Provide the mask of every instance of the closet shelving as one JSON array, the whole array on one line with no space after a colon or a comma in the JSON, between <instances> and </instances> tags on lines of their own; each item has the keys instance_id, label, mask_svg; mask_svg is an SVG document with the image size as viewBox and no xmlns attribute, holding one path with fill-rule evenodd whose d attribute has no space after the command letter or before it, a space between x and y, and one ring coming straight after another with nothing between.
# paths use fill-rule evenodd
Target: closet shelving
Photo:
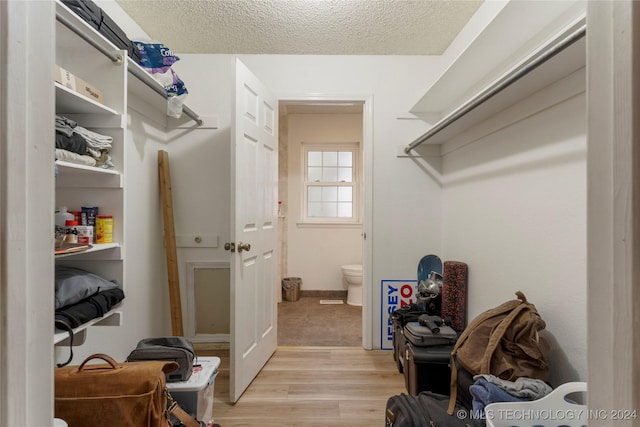
<instances>
[{"instance_id":1,"label":"closet shelving","mask_svg":"<svg viewBox=\"0 0 640 427\"><path fill-rule=\"evenodd\" d=\"M102 317L94 319L75 329L73 345L83 344L90 327L98 325L120 326L122 317L122 305L126 303L127 286L125 274L126 252L124 229L124 194L126 186L125 166L128 96L131 92L143 100L146 107L166 115L166 93L163 86L138 65L127 57L126 51L118 49L97 31L61 2L56 0L56 64L74 75L99 89L105 98L100 103L72 90L59 83L55 82L56 113L75 121L85 128L113 138L111 153L114 169L107 169L77 164L66 161L56 161L56 206L66 206L71 210L79 209L83 206L98 206L101 214L112 214L114 223L113 243L95 244L87 251L54 256L56 263L84 269L109 280L114 280L125 290L125 300ZM193 127L202 124L202 120L188 107L184 105L182 122L192 119ZM67 332L55 331L53 340L56 345L68 345L69 337Z\"/></svg>"},{"instance_id":2,"label":"closet shelving","mask_svg":"<svg viewBox=\"0 0 640 427\"><path fill-rule=\"evenodd\" d=\"M126 63L127 70L131 77L127 81L125 86L128 90L144 99L147 105L153 109L166 113L167 107L167 95L162 85L141 67L127 56L125 52L120 51L99 33L58 0L56 0L56 16L59 24L65 27L69 32L73 32L77 38L83 39L86 44L116 65ZM186 103L183 107L183 116L193 120L197 126L204 122ZM73 42L66 47L73 49L77 42Z\"/></svg>"},{"instance_id":3,"label":"closet shelving","mask_svg":"<svg viewBox=\"0 0 640 427\"><path fill-rule=\"evenodd\" d=\"M114 222L113 243L93 244L90 250L68 254L54 255L56 265L67 265L87 270L108 280L114 280L126 291L124 243L125 136L126 132L126 82L127 72L124 61L114 62L102 52L111 52L112 56L124 58L125 52L116 48L61 3L57 1L56 8L58 18L56 22L56 64L74 75L99 89L103 95L103 102L98 102L70 89L59 83L55 83L56 113L75 121L81 126L113 139L110 154L115 168L107 169L57 160L56 165L57 175L55 179L56 196L55 207L65 206L70 210L79 210L83 206L98 206L100 214L112 214ZM95 325L121 325L122 302L103 316L92 320L75 329L73 344L78 345L84 342L88 328ZM65 331L55 331L53 338L54 344L63 345L68 342L69 334ZM83 37L68 27L68 22L83 33Z\"/></svg>"},{"instance_id":4,"label":"closet shelving","mask_svg":"<svg viewBox=\"0 0 640 427\"><path fill-rule=\"evenodd\" d=\"M406 146L404 152L408 154L421 144L441 144L492 116L529 97L540 90L585 67L586 61L586 19L582 17L552 37L493 81L449 111L441 112L442 118L433 125L429 130ZM429 91L443 92L437 81ZM430 97L428 92L422 99Z\"/></svg>"}]
</instances>

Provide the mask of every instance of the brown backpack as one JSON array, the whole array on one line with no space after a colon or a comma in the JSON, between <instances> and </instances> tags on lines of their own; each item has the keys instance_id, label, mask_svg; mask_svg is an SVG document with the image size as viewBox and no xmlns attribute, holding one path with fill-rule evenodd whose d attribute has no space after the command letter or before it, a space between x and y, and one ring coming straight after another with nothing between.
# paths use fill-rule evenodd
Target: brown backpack
<instances>
[{"instance_id":1,"label":"brown backpack","mask_svg":"<svg viewBox=\"0 0 640 427\"><path fill-rule=\"evenodd\" d=\"M448 413L453 413L457 395L457 366L459 365L473 375L491 374L503 379L513 381L519 377L526 377L547 380L549 372L547 358L549 351L549 345L538 333L547 326L533 304L529 303L523 293L519 291L515 293L519 299L506 302L477 316L462 333L452 351L451 356L452 373L451 378L451 395Z\"/></svg>"}]
</instances>

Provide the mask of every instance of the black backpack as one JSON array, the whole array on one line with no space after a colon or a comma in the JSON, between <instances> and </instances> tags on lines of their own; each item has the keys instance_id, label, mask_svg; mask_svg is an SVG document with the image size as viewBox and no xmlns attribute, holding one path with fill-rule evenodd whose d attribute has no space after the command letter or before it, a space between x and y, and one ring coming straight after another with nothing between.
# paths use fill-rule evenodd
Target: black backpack
<instances>
[{"instance_id":1,"label":"black backpack","mask_svg":"<svg viewBox=\"0 0 640 427\"><path fill-rule=\"evenodd\" d=\"M389 398L386 405L385 420L385 427L485 427L485 421L476 416L474 412L467 409L460 405L456 406L455 411L453 415L449 415L447 411L449 403L449 396L426 391L415 395L398 394Z\"/></svg>"},{"instance_id":2,"label":"black backpack","mask_svg":"<svg viewBox=\"0 0 640 427\"><path fill-rule=\"evenodd\" d=\"M73 342L74 334L73 329L78 327L93 319L102 317L125 298L123 291L119 288L107 289L109 290L100 291L77 303L60 308L55 310L54 324L56 328L65 331L69 332L69 345L70 353L67 362L57 364L58 367L63 367L70 363L73 357Z\"/></svg>"}]
</instances>

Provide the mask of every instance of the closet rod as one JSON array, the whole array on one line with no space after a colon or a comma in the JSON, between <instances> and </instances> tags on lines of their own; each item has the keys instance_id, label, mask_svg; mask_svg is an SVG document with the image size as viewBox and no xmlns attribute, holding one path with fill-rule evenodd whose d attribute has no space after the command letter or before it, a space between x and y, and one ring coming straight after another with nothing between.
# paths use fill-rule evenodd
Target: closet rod
<instances>
[{"instance_id":1,"label":"closet rod","mask_svg":"<svg viewBox=\"0 0 640 427\"><path fill-rule=\"evenodd\" d=\"M123 62L123 58L120 54L113 51L107 49L88 36L85 32L59 13L56 13L56 19L64 25L70 30L80 37L99 51L113 62L119 64Z\"/></svg>"},{"instance_id":2,"label":"closet rod","mask_svg":"<svg viewBox=\"0 0 640 427\"><path fill-rule=\"evenodd\" d=\"M462 117L506 88L574 43L583 38L586 34L586 25L583 20L579 26L575 29L570 29L568 35L552 45L548 46L534 58L529 58L522 63L511 69L507 74L484 89L462 105L446 116L420 137L412 142L404 148L405 154L409 154L411 150L420 145L458 120Z\"/></svg>"},{"instance_id":3,"label":"closet rod","mask_svg":"<svg viewBox=\"0 0 640 427\"><path fill-rule=\"evenodd\" d=\"M59 13L56 13L56 19L77 35L99 51L113 62L119 64L123 62L124 58L120 54L106 48L97 42L65 17ZM129 64L128 70L149 87L166 99L168 97L165 91L156 85L152 85L142 77L136 73L136 70ZM183 112L192 119L199 125L203 125L203 122L197 114L187 106L183 106Z\"/></svg>"},{"instance_id":4,"label":"closet rod","mask_svg":"<svg viewBox=\"0 0 640 427\"><path fill-rule=\"evenodd\" d=\"M130 62L128 69L132 75L133 75L157 93L167 100L168 96L166 92L161 86L149 83L146 78L154 79L141 68L137 68ZM198 125L202 125L203 123L202 119L192 110L188 106L183 105L182 112L195 121ZM144 77L140 74L140 70L142 70Z\"/></svg>"}]
</instances>

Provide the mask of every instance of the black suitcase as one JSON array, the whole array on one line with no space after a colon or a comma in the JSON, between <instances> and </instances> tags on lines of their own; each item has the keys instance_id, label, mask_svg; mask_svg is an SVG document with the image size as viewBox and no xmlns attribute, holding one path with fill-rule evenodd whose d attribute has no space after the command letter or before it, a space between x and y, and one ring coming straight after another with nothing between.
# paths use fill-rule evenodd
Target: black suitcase
<instances>
[{"instance_id":1,"label":"black suitcase","mask_svg":"<svg viewBox=\"0 0 640 427\"><path fill-rule=\"evenodd\" d=\"M409 394L416 395L424 391L429 391L446 395L450 395L451 368L450 366L452 345L424 347L417 347L408 342L406 344L404 367L405 385Z\"/></svg>"},{"instance_id":2,"label":"black suitcase","mask_svg":"<svg viewBox=\"0 0 640 427\"><path fill-rule=\"evenodd\" d=\"M128 56L139 64L141 58L139 53L132 41L128 38L123 30L98 6L92 0L62 0L63 3L78 16L88 23L118 48L127 50Z\"/></svg>"},{"instance_id":3,"label":"black suitcase","mask_svg":"<svg viewBox=\"0 0 640 427\"><path fill-rule=\"evenodd\" d=\"M457 340L458 334L450 327L445 325L439 326L439 331L436 333L432 332L430 328L426 326L422 326L419 322L410 322L405 325L403 333L407 341L417 346L421 347L434 346L449 345L453 346Z\"/></svg>"},{"instance_id":4,"label":"black suitcase","mask_svg":"<svg viewBox=\"0 0 640 427\"><path fill-rule=\"evenodd\" d=\"M389 315L392 322L392 336L393 354L394 360L400 373L403 373L403 368L405 348L405 340L403 329L408 322L414 322L418 321L419 317L424 314L429 314L423 308L416 304L410 304L394 311Z\"/></svg>"},{"instance_id":5,"label":"black suitcase","mask_svg":"<svg viewBox=\"0 0 640 427\"><path fill-rule=\"evenodd\" d=\"M457 404L452 416L447 413L449 403L449 397L439 394L427 392L423 392L418 395L409 395L403 394L392 396L387 400L385 414L385 427L431 427L435 426L458 427L484 427L486 423L482 420L474 419L475 413L468 410Z\"/></svg>"}]
</instances>

